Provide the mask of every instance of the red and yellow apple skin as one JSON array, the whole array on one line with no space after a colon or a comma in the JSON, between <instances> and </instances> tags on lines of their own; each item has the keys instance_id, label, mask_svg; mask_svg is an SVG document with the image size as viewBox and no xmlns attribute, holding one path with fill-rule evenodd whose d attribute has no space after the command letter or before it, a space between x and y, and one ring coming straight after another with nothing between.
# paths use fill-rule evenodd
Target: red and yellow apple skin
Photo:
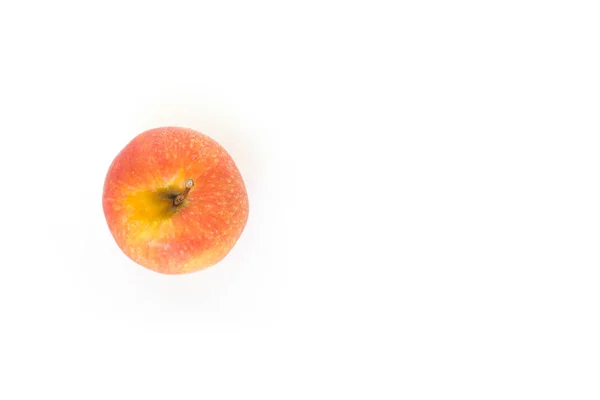
<instances>
[{"instance_id":1,"label":"red and yellow apple skin","mask_svg":"<svg viewBox=\"0 0 600 400\"><path fill-rule=\"evenodd\" d=\"M249 209L247 193L242 177L232 158L223 147L207 136L193 130L179 127L164 127L143 132L133 139L114 159L106 176L103 193L103 208L108 226L117 244L123 252L135 262L149 269L166 274L179 274L197 271L215 264L224 258L234 246L246 225ZM190 179L194 184L186 194L186 182L191 186Z\"/></svg>"}]
</instances>

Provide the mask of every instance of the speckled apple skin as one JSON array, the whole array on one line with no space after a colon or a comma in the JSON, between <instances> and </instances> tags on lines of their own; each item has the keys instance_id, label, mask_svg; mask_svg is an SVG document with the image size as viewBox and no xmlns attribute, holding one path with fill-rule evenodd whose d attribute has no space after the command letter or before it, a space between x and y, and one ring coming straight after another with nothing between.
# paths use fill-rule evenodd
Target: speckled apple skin
<instances>
[{"instance_id":1,"label":"speckled apple skin","mask_svg":"<svg viewBox=\"0 0 600 400\"><path fill-rule=\"evenodd\" d=\"M192 272L214 265L225 257L235 245L247 222L249 210L247 191L241 175L233 160L223 147L207 136L191 129L176 127L165 127L149 130L138 135L118 154L110 166L105 180L103 194L103 209L110 231L121 250L135 262L151 270L166 274L179 274ZM186 179L191 179L195 182L186 200L176 208L164 194L184 190Z\"/></svg>"}]
</instances>

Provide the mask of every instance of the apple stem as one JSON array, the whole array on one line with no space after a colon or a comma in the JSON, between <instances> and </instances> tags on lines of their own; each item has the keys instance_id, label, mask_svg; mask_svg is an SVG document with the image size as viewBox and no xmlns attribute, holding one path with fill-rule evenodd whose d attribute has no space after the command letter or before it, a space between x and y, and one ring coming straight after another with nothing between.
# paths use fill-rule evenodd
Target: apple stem
<instances>
[{"instance_id":1,"label":"apple stem","mask_svg":"<svg viewBox=\"0 0 600 400\"><path fill-rule=\"evenodd\" d=\"M187 197L191 189L194 185L194 181L192 179L188 179L185 184L185 189L183 193L177 195L173 200L173 205L175 206L179 206Z\"/></svg>"}]
</instances>

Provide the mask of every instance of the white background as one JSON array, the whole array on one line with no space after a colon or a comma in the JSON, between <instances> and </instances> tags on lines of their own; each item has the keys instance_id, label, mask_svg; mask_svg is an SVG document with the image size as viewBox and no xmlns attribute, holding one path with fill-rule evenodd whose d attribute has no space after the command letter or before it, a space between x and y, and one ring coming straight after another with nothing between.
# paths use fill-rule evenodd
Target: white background
<instances>
[{"instance_id":1,"label":"white background","mask_svg":"<svg viewBox=\"0 0 600 400\"><path fill-rule=\"evenodd\" d=\"M0 3L0 174L2 185L0 308L0 399L342 399L598 399L600 395L600 156L600 9L596 1L196 1L192 2L4 1ZM242 238L222 264L188 276L162 276L135 265L119 251L107 228L101 208L102 184L110 162L132 137L148 128L177 124L203 131L219 141L234 157L247 183L252 213Z\"/></svg>"}]
</instances>

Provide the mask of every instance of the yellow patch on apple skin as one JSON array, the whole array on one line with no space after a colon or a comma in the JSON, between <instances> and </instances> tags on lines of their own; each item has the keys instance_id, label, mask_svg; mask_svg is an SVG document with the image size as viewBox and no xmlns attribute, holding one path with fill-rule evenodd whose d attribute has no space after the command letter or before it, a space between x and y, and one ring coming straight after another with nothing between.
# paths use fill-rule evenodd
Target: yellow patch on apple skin
<instances>
[{"instance_id":1,"label":"yellow patch on apple skin","mask_svg":"<svg viewBox=\"0 0 600 400\"><path fill-rule=\"evenodd\" d=\"M185 183L185 172L181 170L157 189L153 190L144 189L138 190L133 190L131 194L125 197L123 201L125 206L124 223L128 227L130 242L146 242L153 239L161 239L173 233L173 225L171 218L186 206L185 202L178 206L173 206L173 200L176 195L182 193Z\"/></svg>"},{"instance_id":2,"label":"yellow patch on apple skin","mask_svg":"<svg viewBox=\"0 0 600 400\"><path fill-rule=\"evenodd\" d=\"M172 199L170 199L167 191L162 192L160 191L145 190L136 192L126 198L125 203L127 210L127 219L138 221L144 224L159 222L168 218L175 212Z\"/></svg>"}]
</instances>

